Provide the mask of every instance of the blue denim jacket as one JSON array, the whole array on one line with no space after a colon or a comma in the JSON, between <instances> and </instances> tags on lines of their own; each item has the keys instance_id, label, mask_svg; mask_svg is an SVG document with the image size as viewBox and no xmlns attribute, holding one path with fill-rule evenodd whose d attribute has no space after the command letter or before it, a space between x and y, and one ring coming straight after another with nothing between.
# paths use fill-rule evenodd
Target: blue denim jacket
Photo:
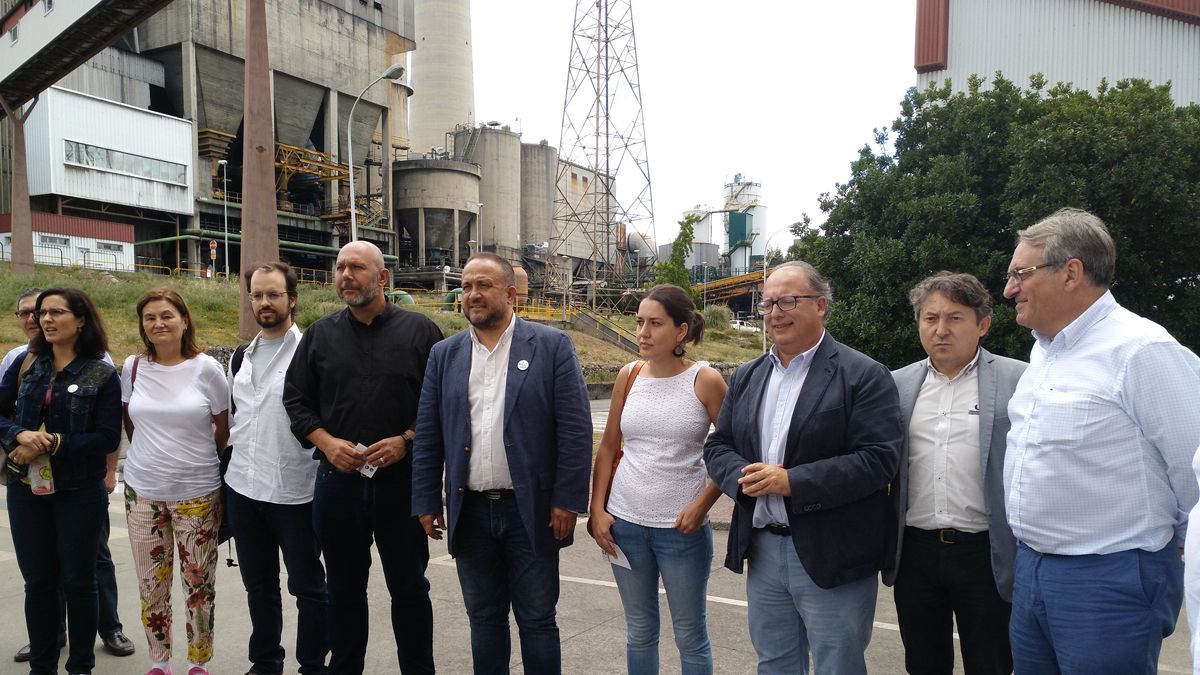
<instances>
[{"instance_id":1,"label":"blue denim jacket","mask_svg":"<svg viewBox=\"0 0 1200 675\"><path fill-rule=\"evenodd\" d=\"M0 442L8 451L17 446L16 437L21 431L39 429L44 419L46 431L62 434L62 445L50 460L56 489L72 489L96 484L106 473L106 455L119 447L122 410L119 378L113 367L99 360L76 357L57 377L53 377L52 354L46 353L39 356L18 382L17 377L23 359L18 359L0 381ZM46 386L52 381L51 403L47 414L43 415Z\"/></svg>"}]
</instances>

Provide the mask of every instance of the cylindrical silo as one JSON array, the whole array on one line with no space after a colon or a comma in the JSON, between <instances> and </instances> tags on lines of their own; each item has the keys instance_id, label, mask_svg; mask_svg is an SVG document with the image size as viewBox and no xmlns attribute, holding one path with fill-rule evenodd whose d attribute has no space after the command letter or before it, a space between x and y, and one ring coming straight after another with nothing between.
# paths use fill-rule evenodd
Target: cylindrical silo
<instances>
[{"instance_id":1,"label":"cylindrical silo","mask_svg":"<svg viewBox=\"0 0 1200 675\"><path fill-rule=\"evenodd\" d=\"M544 140L537 144L521 144L521 240L523 245L548 243L552 235L558 161L557 149Z\"/></svg>"},{"instance_id":2,"label":"cylindrical silo","mask_svg":"<svg viewBox=\"0 0 1200 675\"><path fill-rule=\"evenodd\" d=\"M521 149L520 136L508 128L477 127L456 132L454 141L456 152L462 160L480 166L479 201L483 204L481 208L482 236L481 250L493 252L512 261L521 260Z\"/></svg>"},{"instance_id":3,"label":"cylindrical silo","mask_svg":"<svg viewBox=\"0 0 1200 675\"><path fill-rule=\"evenodd\" d=\"M411 55L411 82L413 95L410 106L410 130L413 152L424 153L445 145L446 133L454 130L456 125L468 125L474 122L473 73L470 8L470 0L414 0L415 48Z\"/></svg>"}]
</instances>

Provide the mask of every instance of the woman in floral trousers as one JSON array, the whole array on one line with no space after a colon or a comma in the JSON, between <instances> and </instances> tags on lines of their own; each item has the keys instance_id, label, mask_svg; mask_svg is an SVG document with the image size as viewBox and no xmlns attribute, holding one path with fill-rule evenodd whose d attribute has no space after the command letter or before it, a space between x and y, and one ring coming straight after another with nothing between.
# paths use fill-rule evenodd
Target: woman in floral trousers
<instances>
[{"instance_id":1,"label":"woman in floral trousers","mask_svg":"<svg viewBox=\"0 0 1200 675\"><path fill-rule=\"evenodd\" d=\"M154 289L144 294L137 304L141 335L147 352L127 359L122 372L122 398L125 404L125 424L130 440L125 469L128 534L139 579L143 623L149 644L151 665L146 675L171 675L172 635L171 586L176 554L185 592L188 675L209 675L206 665L213 657L215 579L218 557L218 532L220 520L218 449L223 449L228 437L228 385L219 363L199 351L188 308L182 297L170 289Z\"/></svg>"}]
</instances>

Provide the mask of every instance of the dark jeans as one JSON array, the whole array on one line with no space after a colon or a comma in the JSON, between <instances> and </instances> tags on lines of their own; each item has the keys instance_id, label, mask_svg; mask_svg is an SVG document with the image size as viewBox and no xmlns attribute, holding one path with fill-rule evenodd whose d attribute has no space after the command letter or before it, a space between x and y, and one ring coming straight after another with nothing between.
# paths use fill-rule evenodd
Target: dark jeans
<instances>
[{"instance_id":1,"label":"dark jeans","mask_svg":"<svg viewBox=\"0 0 1200 675\"><path fill-rule=\"evenodd\" d=\"M108 543L110 532L110 524L109 515L106 508L102 522L101 535L98 546L95 571L98 596L98 617L97 632L103 639L123 630L118 614L118 591L114 565ZM58 595L60 617L59 632L66 634L66 596L60 587Z\"/></svg>"},{"instance_id":2,"label":"dark jeans","mask_svg":"<svg viewBox=\"0 0 1200 675\"><path fill-rule=\"evenodd\" d=\"M47 496L34 496L27 485L14 481L7 488L7 501L11 528L18 564L25 581L25 614L30 643L30 672L34 675L58 673L60 613L59 603L53 600L61 587L66 597L70 649L65 668L71 673L90 673L95 664L94 647L98 616L98 605L95 573L98 548L107 499L102 482L98 480L93 487L63 490Z\"/></svg>"},{"instance_id":3,"label":"dark jeans","mask_svg":"<svg viewBox=\"0 0 1200 675\"><path fill-rule=\"evenodd\" d=\"M951 675L954 670L953 633L957 621L965 675L1006 675L1014 671L1008 633L1011 604L1003 600L996 588L991 561L991 548L986 532L975 538L957 543L941 543L937 532L906 527L900 566L895 583L894 595L902 640L905 648L905 665L908 673L916 675Z\"/></svg>"},{"instance_id":4,"label":"dark jeans","mask_svg":"<svg viewBox=\"0 0 1200 675\"><path fill-rule=\"evenodd\" d=\"M281 645L283 624L279 560L281 551L286 568L288 592L295 598L298 614L295 653L300 673L306 675L326 673L325 659L329 651L328 595L325 574L313 528L312 503L283 505L253 500L227 487L227 514L231 521L253 630L249 638L248 656L257 673L284 673L285 648Z\"/></svg>"},{"instance_id":5,"label":"dark jeans","mask_svg":"<svg viewBox=\"0 0 1200 675\"><path fill-rule=\"evenodd\" d=\"M396 467L401 470L395 479L377 480L340 472L323 462L318 472L313 504L313 523L326 563L330 605L331 653L329 672L335 675L357 675L363 672L365 653L368 642L368 611L367 584L372 558L370 549L373 541L379 553L385 579L391 598L391 619L400 670L407 675L434 672L432 610L425 573L429 559L427 538L417 518L411 515L411 461L406 460Z\"/></svg>"},{"instance_id":6,"label":"dark jeans","mask_svg":"<svg viewBox=\"0 0 1200 675\"><path fill-rule=\"evenodd\" d=\"M559 549L555 547L535 555L530 538L521 521L516 499L490 500L477 493L467 493L456 526L455 540L457 572L470 624L474 673L508 673L511 649L508 615L511 606L519 630L523 667L526 673L548 674L561 672L559 632L556 622L556 606L559 595Z\"/></svg>"}]
</instances>

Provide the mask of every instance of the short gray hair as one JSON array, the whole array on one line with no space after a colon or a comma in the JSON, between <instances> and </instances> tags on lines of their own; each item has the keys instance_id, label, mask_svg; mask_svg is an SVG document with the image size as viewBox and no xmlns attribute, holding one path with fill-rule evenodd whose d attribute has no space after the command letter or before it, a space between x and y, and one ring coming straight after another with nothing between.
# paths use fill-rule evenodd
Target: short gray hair
<instances>
[{"instance_id":1,"label":"short gray hair","mask_svg":"<svg viewBox=\"0 0 1200 675\"><path fill-rule=\"evenodd\" d=\"M804 272L807 283L812 292L825 298L827 302L825 318L827 319L831 311L834 299L832 285L811 264L801 260L789 260L775 267L773 272L788 268L798 268Z\"/></svg>"},{"instance_id":2,"label":"short gray hair","mask_svg":"<svg viewBox=\"0 0 1200 675\"><path fill-rule=\"evenodd\" d=\"M40 288L34 287L24 291L16 298L15 307L19 310L20 302L25 298L38 295L44 290Z\"/></svg>"},{"instance_id":3,"label":"short gray hair","mask_svg":"<svg viewBox=\"0 0 1200 675\"><path fill-rule=\"evenodd\" d=\"M1100 218L1085 210L1074 208L1062 208L1033 225L1018 232L1018 243L1043 248L1043 262L1051 263L1056 270L1072 258L1082 261L1086 276L1094 286L1106 288L1111 285L1115 270L1116 256L1114 243L1108 230Z\"/></svg>"},{"instance_id":4,"label":"short gray hair","mask_svg":"<svg viewBox=\"0 0 1200 675\"><path fill-rule=\"evenodd\" d=\"M919 322L921 307L931 294L940 292L955 303L969 307L974 310L977 325L992 314L991 296L981 282L975 276L965 273L954 273L947 271L940 271L923 279L912 288L909 294L909 299L914 311L914 316Z\"/></svg>"}]
</instances>

